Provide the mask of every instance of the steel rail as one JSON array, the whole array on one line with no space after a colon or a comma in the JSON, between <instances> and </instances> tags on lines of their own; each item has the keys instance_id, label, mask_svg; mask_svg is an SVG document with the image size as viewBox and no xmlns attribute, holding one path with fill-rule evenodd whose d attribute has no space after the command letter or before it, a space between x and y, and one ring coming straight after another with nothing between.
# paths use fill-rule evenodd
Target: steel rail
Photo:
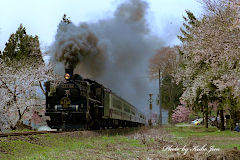
<instances>
[{"instance_id":1,"label":"steel rail","mask_svg":"<svg viewBox=\"0 0 240 160\"><path fill-rule=\"evenodd\" d=\"M67 131L31 131L29 132L18 132L12 133L14 132L10 133L0 133L0 137L4 137L17 136L21 136L34 135L41 134L56 133L63 133Z\"/></svg>"}]
</instances>

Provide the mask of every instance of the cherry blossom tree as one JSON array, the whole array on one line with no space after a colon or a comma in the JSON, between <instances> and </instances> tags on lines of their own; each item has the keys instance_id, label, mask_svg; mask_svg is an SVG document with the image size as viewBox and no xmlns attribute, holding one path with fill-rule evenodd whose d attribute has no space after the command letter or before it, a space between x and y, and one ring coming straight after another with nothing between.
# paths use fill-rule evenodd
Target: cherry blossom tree
<instances>
[{"instance_id":1,"label":"cherry blossom tree","mask_svg":"<svg viewBox=\"0 0 240 160\"><path fill-rule=\"evenodd\" d=\"M172 117L172 121L175 123L183 122L187 122L190 114L191 112L192 111L188 108L182 105L179 105L173 112Z\"/></svg>"},{"instance_id":2,"label":"cherry blossom tree","mask_svg":"<svg viewBox=\"0 0 240 160\"><path fill-rule=\"evenodd\" d=\"M178 46L171 47L169 46L167 47L163 47L156 51L158 52L150 59L149 67L149 71L150 77L152 79L158 79L159 70L165 75L170 75L177 71L176 70L178 63Z\"/></svg>"},{"instance_id":3,"label":"cherry blossom tree","mask_svg":"<svg viewBox=\"0 0 240 160\"><path fill-rule=\"evenodd\" d=\"M169 117L169 121L171 121L171 116L172 112L176 107L179 103L179 98L182 93L182 85L180 84L177 85L175 81L174 82L173 74L177 71L178 59L179 58L178 53L178 46L171 47L169 46L167 47L163 47L158 50L157 51L155 55L153 55L149 62L149 71L150 79L157 80L158 80L159 76L159 70L161 71L163 76L161 88L161 105L164 109L168 110ZM157 104L159 104L159 96L157 99Z\"/></svg>"},{"instance_id":4,"label":"cherry blossom tree","mask_svg":"<svg viewBox=\"0 0 240 160\"><path fill-rule=\"evenodd\" d=\"M15 33L10 35L8 42L7 42L4 50L1 55L0 60L0 131L8 128L15 129L17 125L21 123L23 118L31 118L32 111L36 109L36 105L40 104L38 92L39 88L42 89L43 93L45 92L42 83L48 80L56 80L60 77L54 73L54 64L52 63L45 65L42 57L43 55L41 52L39 43L38 36L34 36L26 34L26 28L21 24Z\"/></svg>"},{"instance_id":5,"label":"cherry blossom tree","mask_svg":"<svg viewBox=\"0 0 240 160\"><path fill-rule=\"evenodd\" d=\"M181 59L183 60L181 66L175 76L178 82L183 81L185 89L181 99L187 102L189 105L194 106L197 104L204 107L204 111L207 119L208 119L208 102L218 101L222 121L223 119L223 109L226 103L224 103L228 98L227 93L233 94L233 100L238 101L238 96L240 92L238 81L240 77L239 70L240 63L239 59L240 55L239 46L240 43L239 6L232 1L220 0L216 1L210 0L204 0L203 4L207 12L203 16L200 20L197 20L192 13L188 10L188 18L185 18L185 30L182 28L182 36L178 36L182 42L181 49ZM207 126L207 120L206 122L206 128ZM222 128L224 123L222 122Z\"/></svg>"},{"instance_id":6,"label":"cherry blossom tree","mask_svg":"<svg viewBox=\"0 0 240 160\"><path fill-rule=\"evenodd\" d=\"M52 65L36 65L35 61L35 59L27 58L29 59L25 59L17 61L12 61L11 66L7 65L1 58L0 61L0 112L0 126L0 130L11 129L16 129L16 126L22 122L22 119L26 113L30 114L35 110L34 106L38 103L39 97L37 96L36 89L40 87L40 85L43 90L42 83L47 80L52 80L59 79L59 76L55 74Z\"/></svg>"}]
</instances>

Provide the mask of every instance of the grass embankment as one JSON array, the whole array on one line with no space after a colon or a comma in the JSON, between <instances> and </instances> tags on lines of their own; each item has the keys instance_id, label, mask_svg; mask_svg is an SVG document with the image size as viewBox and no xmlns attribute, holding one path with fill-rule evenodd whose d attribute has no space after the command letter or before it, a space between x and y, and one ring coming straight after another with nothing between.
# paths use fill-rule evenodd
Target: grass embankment
<instances>
[{"instance_id":1,"label":"grass embankment","mask_svg":"<svg viewBox=\"0 0 240 160\"><path fill-rule=\"evenodd\" d=\"M207 130L202 126L187 126L183 127L169 126L158 128L159 127L151 128L132 129L126 130L106 131L92 132L94 131L73 132L57 134L35 135L31 136L15 137L0 138L0 159L12 160L16 159L25 160L40 159L44 160L59 159L67 159L65 160L74 159L87 159L91 160L98 159L143 159L141 160L150 159L170 159L173 157L180 159L185 159L190 157L190 159L197 159L196 155L200 157L208 157L208 159L216 159L215 153L218 156L223 153L227 149L233 149L233 147L238 147L240 149L240 133L228 131L219 131L215 128L211 127ZM182 152L168 151L163 151L164 146L183 147L185 144L189 149L195 145L206 145L213 145L220 148L222 152L218 152L209 154L205 152L195 152L193 153L189 152L184 156ZM240 151L235 152L231 152L236 158L240 158Z\"/></svg>"},{"instance_id":2,"label":"grass embankment","mask_svg":"<svg viewBox=\"0 0 240 160\"><path fill-rule=\"evenodd\" d=\"M233 131L229 130L221 131L219 130L215 127L210 126L209 128L204 128L206 127L199 125L201 126L194 126L178 127L174 126L168 127L168 129L172 134L174 139L181 144L183 144L187 142L189 143L193 143L202 145L206 144L209 145L213 145L218 148L225 149L232 149L236 146L239 150L240 148L240 133L238 132Z\"/></svg>"},{"instance_id":3,"label":"grass embankment","mask_svg":"<svg viewBox=\"0 0 240 160\"><path fill-rule=\"evenodd\" d=\"M138 141L134 140L130 140L125 137L118 136L112 137L103 136L99 137L93 137L85 139L84 138L80 138L62 137L50 135L45 135L40 138L34 137L29 138L29 142L25 141L28 139L20 140L15 140L2 142L1 149L9 153L1 158L4 159L20 159L25 160L30 159L28 160L37 159L48 159L46 160L53 159L97 159L97 157L107 158L111 158L111 155L116 155L116 157L125 157L122 151L126 145L128 148L128 156L135 155L131 148L143 147ZM43 143L40 141L44 141Z\"/></svg>"},{"instance_id":4,"label":"grass embankment","mask_svg":"<svg viewBox=\"0 0 240 160\"><path fill-rule=\"evenodd\" d=\"M44 160L59 159L90 159L88 160L101 159L146 159L150 148L145 144L149 143L154 144L154 139L148 138L150 139L145 138L143 134L135 133L139 131L130 129L132 131L125 133L118 132L114 133L109 133L104 131L99 133L90 131L76 132L56 134L36 135L30 136L16 137L0 138L0 159L16 159L25 160L40 159Z\"/></svg>"}]
</instances>

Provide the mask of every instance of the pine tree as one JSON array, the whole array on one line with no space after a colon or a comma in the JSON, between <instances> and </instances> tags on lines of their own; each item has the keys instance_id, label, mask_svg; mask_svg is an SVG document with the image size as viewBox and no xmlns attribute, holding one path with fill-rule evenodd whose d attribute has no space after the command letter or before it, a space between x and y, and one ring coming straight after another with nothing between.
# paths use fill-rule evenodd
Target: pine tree
<instances>
[{"instance_id":1,"label":"pine tree","mask_svg":"<svg viewBox=\"0 0 240 160\"><path fill-rule=\"evenodd\" d=\"M183 24L183 26L186 28L180 28L180 30L182 34L182 36L178 36L178 37L182 42L186 42L191 41L192 37L191 29L193 26L197 26L199 22L191 11L187 10L186 9L187 17L183 16L183 18L185 21Z\"/></svg>"},{"instance_id":2,"label":"pine tree","mask_svg":"<svg viewBox=\"0 0 240 160\"><path fill-rule=\"evenodd\" d=\"M62 19L61 22L63 22L67 24L68 24L72 23L69 16L68 19L66 14L64 14Z\"/></svg>"},{"instance_id":3,"label":"pine tree","mask_svg":"<svg viewBox=\"0 0 240 160\"><path fill-rule=\"evenodd\" d=\"M183 92L182 83L176 84L173 79L175 79L170 75L165 75L165 76L162 81L161 96L162 103L162 107L167 110L168 110L169 121L171 121L171 117L173 112L180 103L179 97L180 98ZM159 98L157 101L157 104L159 104Z\"/></svg>"},{"instance_id":4,"label":"pine tree","mask_svg":"<svg viewBox=\"0 0 240 160\"><path fill-rule=\"evenodd\" d=\"M161 91L161 105L164 109L168 110L169 116L169 120L171 120L171 113L172 115L174 109L180 104L179 99L182 93L182 85L181 83L177 84L175 83L173 75L175 74L177 67L179 64L178 57L177 59L178 46L172 47L174 48L167 46L169 47L162 47L161 49L157 50L157 52L150 60L149 66L149 70L150 78L155 80L159 79L159 69L162 73L163 78L162 82ZM159 95L157 99L157 103L159 106L160 101L159 100Z\"/></svg>"},{"instance_id":5,"label":"pine tree","mask_svg":"<svg viewBox=\"0 0 240 160\"><path fill-rule=\"evenodd\" d=\"M30 59L34 58L34 61L43 63L43 60L41 52L40 47L38 36L33 37L32 35L28 35L26 32L26 30L21 23L19 27L16 32L17 33L11 34L11 35L8 41L5 45L5 48L2 54L2 58L6 63L11 64L11 61L15 60L17 61L25 59Z\"/></svg>"},{"instance_id":6,"label":"pine tree","mask_svg":"<svg viewBox=\"0 0 240 160\"><path fill-rule=\"evenodd\" d=\"M189 11L187 14L189 18L185 18L185 27L182 31L182 36L178 36L182 42L180 59L182 59L181 66L175 76L178 82L183 80L184 92L181 97L183 101L187 102L189 106L194 107L194 110L201 110L205 116L205 125L208 127L207 121L208 117L208 112L211 112L212 108L209 108L209 103L218 103L217 108L220 112L221 122L220 130L224 130L224 112L227 108L227 106L234 106L234 108L230 108L234 113L236 109L235 105L238 100L239 94L239 65L239 37L240 34L239 29L239 8L231 5L224 0L216 1L206 0L204 4L207 12L202 18L198 20ZM225 94L229 92L232 96ZM235 118L235 115L231 116Z\"/></svg>"}]
</instances>

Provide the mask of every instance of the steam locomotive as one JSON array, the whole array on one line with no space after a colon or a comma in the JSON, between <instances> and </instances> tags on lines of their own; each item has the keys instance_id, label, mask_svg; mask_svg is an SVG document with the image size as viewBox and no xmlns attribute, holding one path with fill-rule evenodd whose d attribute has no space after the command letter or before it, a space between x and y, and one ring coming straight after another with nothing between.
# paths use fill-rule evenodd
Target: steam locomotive
<instances>
[{"instance_id":1,"label":"steam locomotive","mask_svg":"<svg viewBox=\"0 0 240 160\"><path fill-rule=\"evenodd\" d=\"M50 116L50 120L46 122L51 128L64 130L73 129L97 129L125 127L135 127L144 125L146 122L146 117L135 107L103 86L103 85L93 80L89 79L83 79L79 74L73 74L73 69L65 69L64 81L54 87L49 80L45 83L46 91L46 111L45 115Z\"/></svg>"}]
</instances>

